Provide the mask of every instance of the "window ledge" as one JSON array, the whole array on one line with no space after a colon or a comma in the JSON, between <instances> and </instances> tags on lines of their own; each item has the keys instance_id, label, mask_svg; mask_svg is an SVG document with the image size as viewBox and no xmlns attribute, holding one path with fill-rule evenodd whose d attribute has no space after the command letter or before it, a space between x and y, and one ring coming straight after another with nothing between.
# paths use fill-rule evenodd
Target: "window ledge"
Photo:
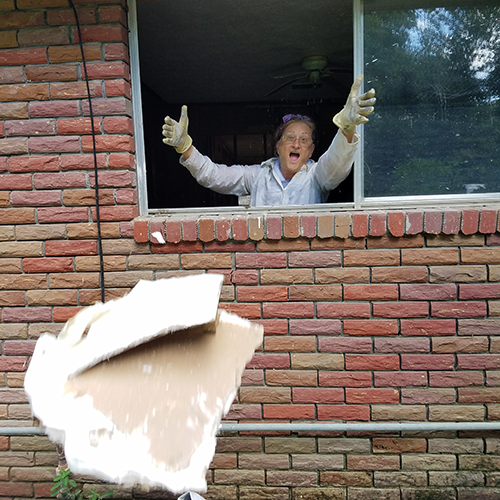
<instances>
[{"instance_id":1,"label":"window ledge","mask_svg":"<svg viewBox=\"0 0 500 500\"><path fill-rule=\"evenodd\" d=\"M440 235L471 235L478 234L489 235L500 231L499 210L497 206L490 208L409 210L401 211L356 211L336 213L278 214L269 212L212 216L192 215L168 215L139 217L134 220L134 238L137 243L161 244L199 241L203 242L254 241L305 238L336 238L340 239L391 236L395 237L412 236L421 234Z\"/></svg>"}]
</instances>

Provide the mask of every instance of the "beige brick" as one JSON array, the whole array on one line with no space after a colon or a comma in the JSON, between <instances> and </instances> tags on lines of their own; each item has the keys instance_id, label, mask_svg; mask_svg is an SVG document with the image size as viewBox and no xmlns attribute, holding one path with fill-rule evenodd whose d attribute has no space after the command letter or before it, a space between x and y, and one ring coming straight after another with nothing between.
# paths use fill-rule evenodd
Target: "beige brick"
<instances>
[{"instance_id":1,"label":"beige brick","mask_svg":"<svg viewBox=\"0 0 500 500\"><path fill-rule=\"evenodd\" d=\"M449 282L453 283L458 282L477 282L486 281L487 273L486 266L458 265L460 266L430 266L430 277L429 281L432 283L444 283Z\"/></svg>"},{"instance_id":2,"label":"beige brick","mask_svg":"<svg viewBox=\"0 0 500 500\"><path fill-rule=\"evenodd\" d=\"M41 240L43 241L53 239L64 239L66 236L66 224L41 224L39 225L20 225L16 226L16 236L17 240Z\"/></svg>"},{"instance_id":3,"label":"beige brick","mask_svg":"<svg viewBox=\"0 0 500 500\"><path fill-rule=\"evenodd\" d=\"M18 241L14 242L0 242L0 258L17 257L39 257L43 255L43 242L23 242Z\"/></svg>"},{"instance_id":4,"label":"beige brick","mask_svg":"<svg viewBox=\"0 0 500 500\"><path fill-rule=\"evenodd\" d=\"M28 306L47 306L70 305L77 305L78 303L76 290L30 290L26 292Z\"/></svg>"},{"instance_id":5,"label":"beige brick","mask_svg":"<svg viewBox=\"0 0 500 500\"><path fill-rule=\"evenodd\" d=\"M6 259L0 259L0 274L18 274L22 273L22 258L8 258Z\"/></svg>"},{"instance_id":6,"label":"beige brick","mask_svg":"<svg viewBox=\"0 0 500 500\"><path fill-rule=\"evenodd\" d=\"M319 284L334 283L368 283L370 279L370 270L367 268L347 268L315 269L315 282Z\"/></svg>"},{"instance_id":7,"label":"beige brick","mask_svg":"<svg viewBox=\"0 0 500 500\"><path fill-rule=\"evenodd\" d=\"M313 487L309 488L305 487L297 487L292 489L292 500L344 500L344 491L342 488L324 487ZM279 500L274 497L269 497L270 499ZM240 496L241 500L244 500L243 497ZM287 496L285 500L289 500Z\"/></svg>"},{"instance_id":8,"label":"beige brick","mask_svg":"<svg viewBox=\"0 0 500 500\"><path fill-rule=\"evenodd\" d=\"M400 472L374 471L374 484L376 488L385 487L394 487L427 486L427 472L402 471Z\"/></svg>"},{"instance_id":9,"label":"beige brick","mask_svg":"<svg viewBox=\"0 0 500 500\"><path fill-rule=\"evenodd\" d=\"M471 487L484 486L484 475L482 472L464 471L443 472L445 471L435 472L430 471L429 474L429 486L440 486Z\"/></svg>"},{"instance_id":10,"label":"beige brick","mask_svg":"<svg viewBox=\"0 0 500 500\"><path fill-rule=\"evenodd\" d=\"M75 270L79 272L100 271L100 256L77 256L75 259ZM127 257L123 256L104 256L103 259L104 272L113 271L125 271L127 268Z\"/></svg>"},{"instance_id":11,"label":"beige brick","mask_svg":"<svg viewBox=\"0 0 500 500\"><path fill-rule=\"evenodd\" d=\"M283 284L283 285L298 284L309 284L313 283L312 269L297 269L275 270L266 270L264 269L260 271L260 280L262 285Z\"/></svg>"},{"instance_id":12,"label":"beige brick","mask_svg":"<svg viewBox=\"0 0 500 500\"><path fill-rule=\"evenodd\" d=\"M314 438L276 437L264 437L265 445L265 453L285 453L306 454L314 453L316 447Z\"/></svg>"},{"instance_id":13,"label":"beige brick","mask_svg":"<svg viewBox=\"0 0 500 500\"><path fill-rule=\"evenodd\" d=\"M402 469L427 470L437 470L441 471L448 470L455 470L457 467L457 459L455 455L437 454L439 455L427 454L408 454L406 455L402 455Z\"/></svg>"},{"instance_id":14,"label":"beige brick","mask_svg":"<svg viewBox=\"0 0 500 500\"><path fill-rule=\"evenodd\" d=\"M450 235L440 234L435 236L433 235L427 235L426 238L427 246L453 247L474 246L483 246L485 242L485 239L483 235L472 235L468 236L460 234Z\"/></svg>"},{"instance_id":15,"label":"beige brick","mask_svg":"<svg viewBox=\"0 0 500 500\"><path fill-rule=\"evenodd\" d=\"M78 273L55 273L49 274L49 285L51 289L80 288L80 289L87 288L99 288L100 284L99 273L86 273L80 272Z\"/></svg>"},{"instance_id":16,"label":"beige brick","mask_svg":"<svg viewBox=\"0 0 500 500\"><path fill-rule=\"evenodd\" d=\"M105 273L104 277L105 287L132 287L136 285L140 280L144 280L153 281L153 271L124 271L122 272L109 272Z\"/></svg>"},{"instance_id":17,"label":"beige brick","mask_svg":"<svg viewBox=\"0 0 500 500\"><path fill-rule=\"evenodd\" d=\"M428 451L433 454L440 453L458 453L462 454L475 453L481 453L483 449L483 439L464 439L466 438L458 439L432 438L428 440Z\"/></svg>"},{"instance_id":18,"label":"beige brick","mask_svg":"<svg viewBox=\"0 0 500 500\"><path fill-rule=\"evenodd\" d=\"M184 269L231 269L232 265L232 258L230 253L212 253L210 254L185 254L181 255L181 264Z\"/></svg>"},{"instance_id":19,"label":"beige brick","mask_svg":"<svg viewBox=\"0 0 500 500\"><path fill-rule=\"evenodd\" d=\"M7 340L28 339L28 326L25 324L0 324L0 340Z\"/></svg>"},{"instance_id":20,"label":"beige brick","mask_svg":"<svg viewBox=\"0 0 500 500\"><path fill-rule=\"evenodd\" d=\"M128 265L130 270L167 270L180 269L179 254L166 254L164 255L131 255L128 259Z\"/></svg>"},{"instance_id":21,"label":"beige brick","mask_svg":"<svg viewBox=\"0 0 500 500\"><path fill-rule=\"evenodd\" d=\"M370 439L366 438L365 439L359 438L344 438L341 437L337 438L318 438L318 451L321 453L338 453L355 454L370 453L371 449L371 444Z\"/></svg>"},{"instance_id":22,"label":"beige brick","mask_svg":"<svg viewBox=\"0 0 500 500\"><path fill-rule=\"evenodd\" d=\"M344 368L344 354L330 354L308 353L291 353L291 365L292 369L303 370L313 369L322 370L340 370Z\"/></svg>"},{"instance_id":23,"label":"beige brick","mask_svg":"<svg viewBox=\"0 0 500 500\"><path fill-rule=\"evenodd\" d=\"M422 405L406 405L402 406L396 405L372 405L372 420L394 420L398 421L401 420L422 421L426 419L426 408Z\"/></svg>"},{"instance_id":24,"label":"beige brick","mask_svg":"<svg viewBox=\"0 0 500 500\"><path fill-rule=\"evenodd\" d=\"M48 437L44 436L11 436L10 441L12 451L51 451L55 449L55 445L50 441Z\"/></svg>"},{"instance_id":25,"label":"beige brick","mask_svg":"<svg viewBox=\"0 0 500 500\"><path fill-rule=\"evenodd\" d=\"M456 422L465 421L482 421L485 417L485 410L484 406L480 405L429 405L429 420L434 421L458 421Z\"/></svg>"}]
</instances>

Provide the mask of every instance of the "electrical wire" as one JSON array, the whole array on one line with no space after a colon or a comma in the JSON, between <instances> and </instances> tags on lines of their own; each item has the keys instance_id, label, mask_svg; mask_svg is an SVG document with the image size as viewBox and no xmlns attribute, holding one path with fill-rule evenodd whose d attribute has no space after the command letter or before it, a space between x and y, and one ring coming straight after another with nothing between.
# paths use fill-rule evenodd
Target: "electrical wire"
<instances>
[{"instance_id":1,"label":"electrical wire","mask_svg":"<svg viewBox=\"0 0 500 500\"><path fill-rule=\"evenodd\" d=\"M101 296L101 301L105 303L104 269L104 263L102 245L101 222L100 215L99 194L98 169L96 139L92 101L85 57L78 14L72 0L68 0L69 5L72 9L74 13L77 29L81 54L89 106L89 112L91 124L91 131L93 147L94 170L95 176L95 201L97 232L97 249L99 257L99 262L100 266L99 277Z\"/></svg>"}]
</instances>

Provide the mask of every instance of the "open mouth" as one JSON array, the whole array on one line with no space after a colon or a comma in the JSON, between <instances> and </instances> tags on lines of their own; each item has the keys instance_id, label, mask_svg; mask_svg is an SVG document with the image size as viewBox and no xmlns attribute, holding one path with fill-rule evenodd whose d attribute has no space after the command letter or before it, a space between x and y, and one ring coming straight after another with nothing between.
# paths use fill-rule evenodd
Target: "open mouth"
<instances>
[{"instance_id":1,"label":"open mouth","mask_svg":"<svg viewBox=\"0 0 500 500\"><path fill-rule=\"evenodd\" d=\"M300 156L298 153L291 152L289 156L289 157L292 162L293 163L297 162Z\"/></svg>"}]
</instances>

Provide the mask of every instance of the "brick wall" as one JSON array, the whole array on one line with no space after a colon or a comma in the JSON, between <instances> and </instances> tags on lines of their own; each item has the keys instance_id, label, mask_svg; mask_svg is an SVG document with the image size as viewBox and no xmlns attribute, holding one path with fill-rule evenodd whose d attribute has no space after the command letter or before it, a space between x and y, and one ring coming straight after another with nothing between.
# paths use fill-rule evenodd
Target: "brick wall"
<instances>
[{"instance_id":1,"label":"brick wall","mask_svg":"<svg viewBox=\"0 0 500 500\"><path fill-rule=\"evenodd\" d=\"M221 307L265 325L265 341L246 371L228 420L286 422L290 420L387 422L500 421L500 238L497 207L412 211L246 215L211 217L138 217L131 110L125 2L118 0L77 0L89 75L97 138L106 299L122 296L141 279L154 280L187 273L218 272L225 276ZM22 380L37 337L44 332L58 333L65 321L81 308L100 300L92 145L89 112L74 17L65 0L0 0L0 334L1 350L0 426L30 426L32 422ZM500 441L498 432L405 432L225 433L220 437L209 478L208 500L426 499L500 499ZM46 436L0 436L0 498L49 498L57 455ZM114 487L116 497L170 497L164 493ZM85 488L109 489L83 477Z\"/></svg>"}]
</instances>

